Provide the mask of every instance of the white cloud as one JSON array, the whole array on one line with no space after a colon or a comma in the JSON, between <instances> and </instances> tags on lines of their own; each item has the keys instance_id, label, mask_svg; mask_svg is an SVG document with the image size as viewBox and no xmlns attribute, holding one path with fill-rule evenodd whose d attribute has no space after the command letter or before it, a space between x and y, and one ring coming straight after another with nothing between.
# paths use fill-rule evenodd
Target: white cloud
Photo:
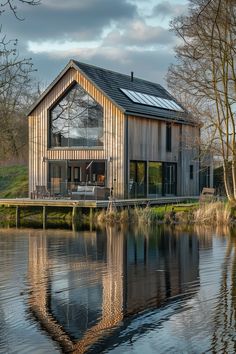
<instances>
[{"instance_id":1,"label":"white cloud","mask_svg":"<svg viewBox=\"0 0 236 354\"><path fill-rule=\"evenodd\" d=\"M42 5L35 7L26 7L25 21L17 21L13 18L2 17L9 29L10 37L22 39L22 55L27 56L32 56L38 70L38 74L42 80L49 80L53 78L68 60L72 58L121 72L134 70L139 76L162 83L169 64L174 61L173 48L177 42L176 36L168 30L168 23L171 17L181 13L186 7L185 0L172 0L166 1L154 0L47 0L42 0Z\"/></svg>"},{"instance_id":2,"label":"white cloud","mask_svg":"<svg viewBox=\"0 0 236 354\"><path fill-rule=\"evenodd\" d=\"M165 46L166 47L172 47L176 43L176 39L173 33L172 33L167 29L159 25L148 25L144 20L138 19L128 22L125 28L119 27L113 28L110 32L108 31L104 37L103 46L117 46L126 47L133 48L131 47L140 48L156 48Z\"/></svg>"},{"instance_id":3,"label":"white cloud","mask_svg":"<svg viewBox=\"0 0 236 354\"><path fill-rule=\"evenodd\" d=\"M41 53L53 53L57 52L57 55L61 52L63 57L64 53L73 52L73 50L76 50L80 48L89 48L87 49L95 48L99 46L99 42L93 41L95 42L89 41L91 42L84 42L62 41L54 41L46 40L48 41L40 42L28 41L27 46L28 51L36 54Z\"/></svg>"}]
</instances>

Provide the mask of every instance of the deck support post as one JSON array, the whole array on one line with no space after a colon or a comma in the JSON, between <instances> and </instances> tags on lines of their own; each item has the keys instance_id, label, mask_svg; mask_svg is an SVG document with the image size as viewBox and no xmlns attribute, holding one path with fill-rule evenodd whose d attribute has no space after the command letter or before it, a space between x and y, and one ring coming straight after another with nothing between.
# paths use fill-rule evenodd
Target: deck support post
<instances>
[{"instance_id":1,"label":"deck support post","mask_svg":"<svg viewBox=\"0 0 236 354\"><path fill-rule=\"evenodd\" d=\"M77 226L81 223L82 215L81 208L77 207L78 206L73 206L72 213L72 227L73 231L76 231Z\"/></svg>"},{"instance_id":2,"label":"deck support post","mask_svg":"<svg viewBox=\"0 0 236 354\"><path fill-rule=\"evenodd\" d=\"M77 214L77 207L75 206L73 206L72 211L72 223L75 223Z\"/></svg>"},{"instance_id":3,"label":"deck support post","mask_svg":"<svg viewBox=\"0 0 236 354\"><path fill-rule=\"evenodd\" d=\"M89 220L91 224L93 220L93 208L90 208L89 215Z\"/></svg>"},{"instance_id":4,"label":"deck support post","mask_svg":"<svg viewBox=\"0 0 236 354\"><path fill-rule=\"evenodd\" d=\"M16 206L16 227L17 229L20 225L20 210L19 206Z\"/></svg>"},{"instance_id":5,"label":"deck support post","mask_svg":"<svg viewBox=\"0 0 236 354\"><path fill-rule=\"evenodd\" d=\"M43 206L43 229L47 228L46 227L47 219L46 210L46 206Z\"/></svg>"},{"instance_id":6,"label":"deck support post","mask_svg":"<svg viewBox=\"0 0 236 354\"><path fill-rule=\"evenodd\" d=\"M90 208L89 213L89 219L90 231L92 231L93 221L93 208Z\"/></svg>"}]
</instances>

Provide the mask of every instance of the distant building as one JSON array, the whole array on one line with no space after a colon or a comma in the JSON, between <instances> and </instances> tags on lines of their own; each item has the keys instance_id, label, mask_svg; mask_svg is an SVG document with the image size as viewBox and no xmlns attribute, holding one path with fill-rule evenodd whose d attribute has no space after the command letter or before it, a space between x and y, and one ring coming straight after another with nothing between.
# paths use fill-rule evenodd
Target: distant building
<instances>
[{"instance_id":1,"label":"distant building","mask_svg":"<svg viewBox=\"0 0 236 354\"><path fill-rule=\"evenodd\" d=\"M85 185L97 186L100 190L112 187L115 198L140 198L145 197L199 195L199 139L200 125L196 123L187 111L160 85L135 77L132 72L130 76L71 60L65 68L42 95L32 108L29 115L29 189L31 194L36 190L36 186L46 186L52 195L66 195L77 190L78 186Z\"/></svg>"}]
</instances>

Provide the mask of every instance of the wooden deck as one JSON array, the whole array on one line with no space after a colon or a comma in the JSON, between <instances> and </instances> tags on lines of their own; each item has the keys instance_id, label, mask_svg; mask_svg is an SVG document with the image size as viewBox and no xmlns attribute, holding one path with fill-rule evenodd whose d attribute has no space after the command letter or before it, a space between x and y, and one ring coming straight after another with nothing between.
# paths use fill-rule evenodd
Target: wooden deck
<instances>
[{"instance_id":1,"label":"wooden deck","mask_svg":"<svg viewBox=\"0 0 236 354\"><path fill-rule=\"evenodd\" d=\"M189 197L166 197L154 199L137 199L115 200L110 201L108 200L82 200L60 199L48 199L50 198L40 199L21 198L13 199L0 199L0 206L10 207L14 207L16 209L15 218L15 223L16 227L20 227L20 219L24 219L24 213L21 213L21 210L28 207L42 207L42 227L45 229L47 225L47 214L49 208L67 207L72 209L72 229L75 230L76 228L76 224L80 220L82 214L89 210L89 219L92 226L93 214L94 209L112 209L113 207L118 208L123 208L139 206L142 207L149 205L155 205L176 204L190 201L199 199L199 197L187 196Z\"/></svg>"},{"instance_id":2,"label":"wooden deck","mask_svg":"<svg viewBox=\"0 0 236 354\"><path fill-rule=\"evenodd\" d=\"M82 200L60 199L48 199L50 198L40 199L18 198L16 199L0 199L0 205L8 207L12 206L17 207L53 207L67 207L90 208L107 208L110 200ZM143 198L145 199L135 199L115 200L111 201L118 207L128 207L152 205L175 204L186 202L199 199L199 197L193 196L189 196L185 197L164 197L153 199Z\"/></svg>"}]
</instances>

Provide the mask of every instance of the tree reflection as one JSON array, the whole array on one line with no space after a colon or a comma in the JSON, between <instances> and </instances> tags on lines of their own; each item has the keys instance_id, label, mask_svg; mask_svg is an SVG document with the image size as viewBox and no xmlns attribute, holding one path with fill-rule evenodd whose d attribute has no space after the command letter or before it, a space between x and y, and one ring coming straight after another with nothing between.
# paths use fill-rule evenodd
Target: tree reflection
<instances>
[{"instance_id":1,"label":"tree reflection","mask_svg":"<svg viewBox=\"0 0 236 354\"><path fill-rule=\"evenodd\" d=\"M236 299L236 230L232 228L228 228L227 248L225 254L224 261L222 265L221 284L219 292L218 301L215 311L214 324L214 331L212 337L212 351L216 353L220 352L227 353L232 352L236 352L235 329L236 331L235 321Z\"/></svg>"},{"instance_id":2,"label":"tree reflection","mask_svg":"<svg viewBox=\"0 0 236 354\"><path fill-rule=\"evenodd\" d=\"M80 86L77 84L72 87L60 101L54 106L50 112L51 145L53 147L65 147L88 146L99 146L103 145L102 136L103 138L103 108Z\"/></svg>"}]
</instances>

